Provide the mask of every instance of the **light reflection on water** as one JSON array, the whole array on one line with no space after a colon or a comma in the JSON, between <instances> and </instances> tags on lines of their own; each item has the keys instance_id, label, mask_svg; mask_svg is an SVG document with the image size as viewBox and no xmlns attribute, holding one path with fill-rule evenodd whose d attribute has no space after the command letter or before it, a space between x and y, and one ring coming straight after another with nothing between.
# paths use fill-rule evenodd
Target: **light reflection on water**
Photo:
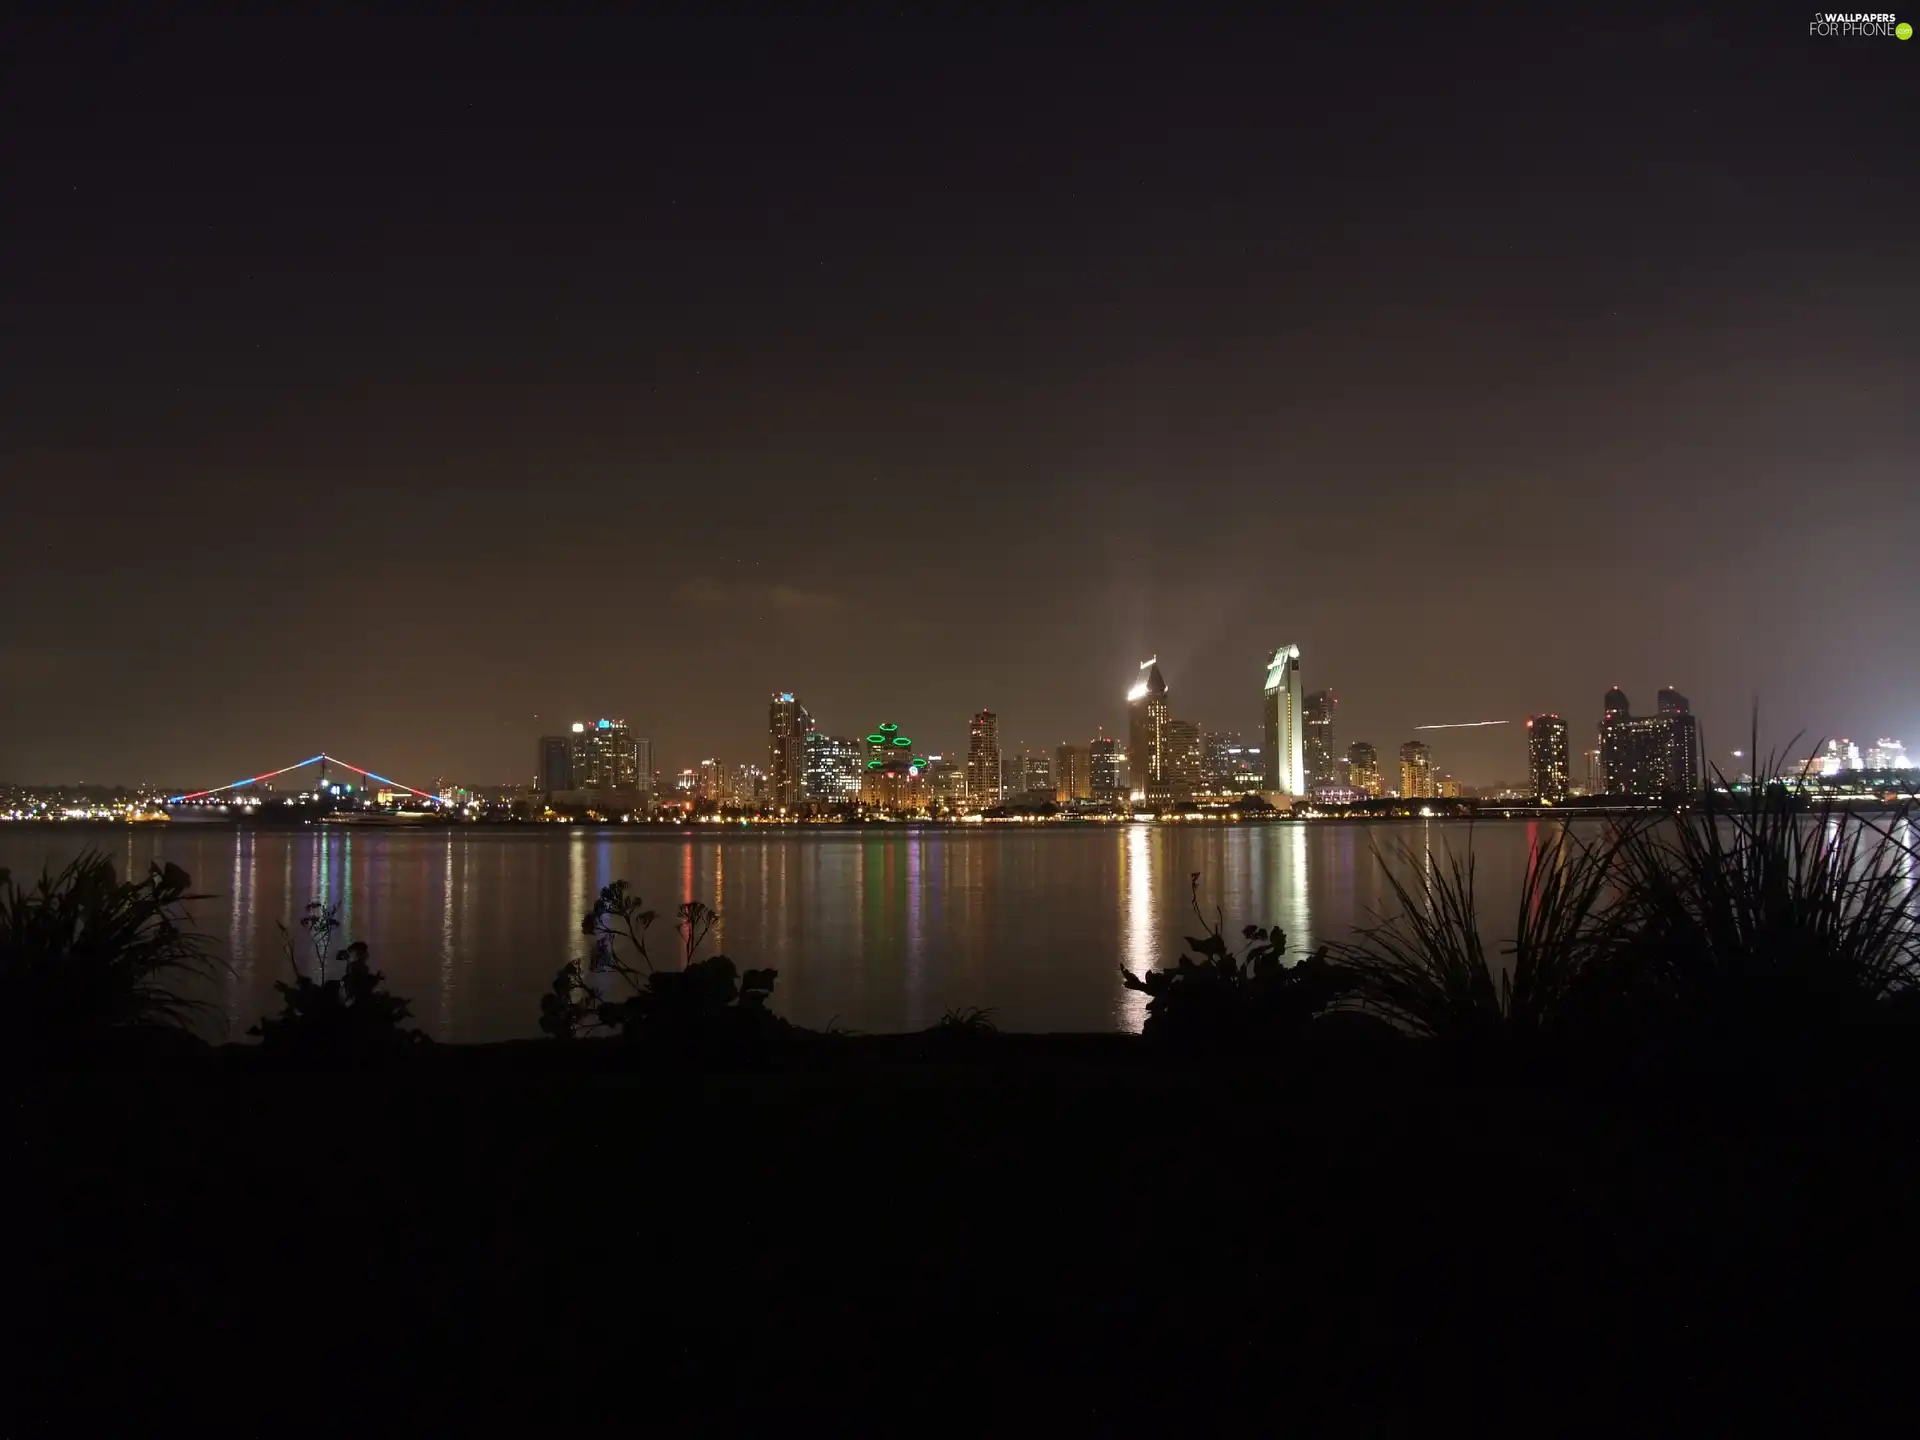
<instances>
[{"instance_id":1,"label":"light reflection on water","mask_svg":"<svg viewBox=\"0 0 1920 1440\"><path fill-rule=\"evenodd\" d=\"M1406 846L1418 866L1470 838L1479 860L1482 912L1506 935L1531 846L1556 826L1422 821L1387 825L987 827L771 832L572 830L241 830L187 825L128 831L0 828L0 864L33 874L49 859L61 864L91 840L136 875L154 858L181 864L212 897L194 906L195 920L234 964L215 1009L233 1038L278 1004L271 985L284 971L276 924L294 925L309 898L337 902L344 927L338 941L365 940L394 992L412 998L418 1023L440 1039L479 1040L536 1034L540 999L560 966L587 953L579 922L603 885L622 877L660 918L652 935L656 963L674 953L673 907L697 897L723 913L713 942L740 966L778 969L774 1008L799 1024L883 1032L928 1026L950 1007L992 1006L1002 1027L1027 1030L1138 1029L1146 997L1122 988L1118 971L1170 964L1199 926L1190 906L1189 877L1197 871L1207 918L1217 909L1232 942L1245 924L1279 925L1296 957L1322 941L1343 939L1389 898L1370 851Z\"/></svg>"}]
</instances>

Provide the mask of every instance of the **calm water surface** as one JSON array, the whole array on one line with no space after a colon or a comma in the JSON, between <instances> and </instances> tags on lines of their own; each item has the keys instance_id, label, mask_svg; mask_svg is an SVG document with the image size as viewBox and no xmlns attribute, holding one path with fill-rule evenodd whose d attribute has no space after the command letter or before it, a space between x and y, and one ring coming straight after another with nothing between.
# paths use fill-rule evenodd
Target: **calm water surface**
<instances>
[{"instance_id":1,"label":"calm water surface","mask_svg":"<svg viewBox=\"0 0 1920 1440\"><path fill-rule=\"evenodd\" d=\"M394 992L411 998L416 1021L438 1040L475 1042L538 1034L538 1002L559 967L585 950L578 923L601 886L623 877L664 918L687 897L719 909L718 946L741 963L778 968L774 1008L798 1024L882 1032L925 1028L954 1006L992 1007L1002 1028L1039 1031L1138 1029L1146 998L1122 988L1118 969L1170 964L1196 926L1188 902L1188 875L1201 872L1203 896L1222 909L1231 935L1244 923L1279 924L1295 946L1346 938L1387 896L1369 846L1433 856L1473 844L1483 911L1499 939L1508 936L1529 849L1557 831L1556 823L1414 821L1394 823L868 829L722 833L576 829L411 831L345 827L273 832L207 827L0 827L0 865L29 876L94 844L134 874L156 859L179 863L210 896L193 907L198 928L215 937L234 972L217 997L216 1038L239 1038L262 1013L279 1008L272 984L288 976L278 925L292 925L310 898L337 902L346 938L365 940ZM671 953L671 925L663 918L655 954Z\"/></svg>"}]
</instances>

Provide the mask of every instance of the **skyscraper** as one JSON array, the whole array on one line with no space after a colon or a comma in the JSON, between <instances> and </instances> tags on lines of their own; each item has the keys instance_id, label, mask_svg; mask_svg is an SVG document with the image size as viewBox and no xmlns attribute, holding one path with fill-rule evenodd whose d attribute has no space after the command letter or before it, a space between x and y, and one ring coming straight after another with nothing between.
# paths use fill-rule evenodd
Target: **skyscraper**
<instances>
[{"instance_id":1,"label":"skyscraper","mask_svg":"<svg viewBox=\"0 0 1920 1440\"><path fill-rule=\"evenodd\" d=\"M1056 748L1054 777L1057 800L1063 803L1087 799L1092 797L1088 747L1063 743Z\"/></svg>"},{"instance_id":2,"label":"skyscraper","mask_svg":"<svg viewBox=\"0 0 1920 1440\"><path fill-rule=\"evenodd\" d=\"M803 769L803 801L812 806L833 806L850 804L859 799L865 770L866 748L862 742L850 738L828 735L815 729L810 729L802 735Z\"/></svg>"},{"instance_id":3,"label":"skyscraper","mask_svg":"<svg viewBox=\"0 0 1920 1440\"><path fill-rule=\"evenodd\" d=\"M1685 696L1670 688L1659 692L1660 712L1653 716L1632 717L1625 694L1616 687L1605 694L1600 744L1605 792L1614 795L1670 797L1693 794L1700 786L1698 727Z\"/></svg>"},{"instance_id":4,"label":"skyscraper","mask_svg":"<svg viewBox=\"0 0 1920 1440\"><path fill-rule=\"evenodd\" d=\"M1888 737L1880 737L1867 753L1866 766L1876 770L1901 770L1912 768L1902 742Z\"/></svg>"},{"instance_id":5,"label":"skyscraper","mask_svg":"<svg viewBox=\"0 0 1920 1440\"><path fill-rule=\"evenodd\" d=\"M1399 750L1401 778L1400 791L1402 798L1434 798L1435 792L1430 747L1423 742L1411 740L1402 745Z\"/></svg>"},{"instance_id":6,"label":"skyscraper","mask_svg":"<svg viewBox=\"0 0 1920 1440\"><path fill-rule=\"evenodd\" d=\"M571 735L543 735L539 741L535 788L548 795L573 789L572 766L573 744Z\"/></svg>"},{"instance_id":7,"label":"skyscraper","mask_svg":"<svg viewBox=\"0 0 1920 1440\"><path fill-rule=\"evenodd\" d=\"M1337 709L1337 698L1331 689L1323 689L1307 695L1303 702L1304 731L1303 752L1306 780L1309 788L1329 787L1341 783L1335 745L1335 717Z\"/></svg>"},{"instance_id":8,"label":"skyscraper","mask_svg":"<svg viewBox=\"0 0 1920 1440\"><path fill-rule=\"evenodd\" d=\"M1164 803L1170 798L1164 758L1165 727L1170 717L1167 686L1154 657L1140 666L1141 675L1128 693L1129 719L1128 761L1133 799L1151 804Z\"/></svg>"},{"instance_id":9,"label":"skyscraper","mask_svg":"<svg viewBox=\"0 0 1920 1440\"><path fill-rule=\"evenodd\" d=\"M1236 782L1236 763L1242 751L1241 738L1237 732L1214 731L1206 733L1202 739L1203 761L1203 786L1207 791L1217 794L1226 794L1234 789Z\"/></svg>"},{"instance_id":10,"label":"skyscraper","mask_svg":"<svg viewBox=\"0 0 1920 1440\"><path fill-rule=\"evenodd\" d=\"M1021 793L1030 797L1044 796L1051 798L1055 789L1055 783L1051 758L1044 749L1026 749L1021 756Z\"/></svg>"},{"instance_id":11,"label":"skyscraper","mask_svg":"<svg viewBox=\"0 0 1920 1440\"><path fill-rule=\"evenodd\" d=\"M769 744L768 775L770 804L781 809L795 809L805 801L805 772L804 737L813 727L811 718L792 692L777 692L772 695L769 710Z\"/></svg>"},{"instance_id":12,"label":"skyscraper","mask_svg":"<svg viewBox=\"0 0 1920 1440\"><path fill-rule=\"evenodd\" d=\"M1001 799L1001 757L995 713L983 710L973 715L969 728L969 740L966 764L966 794L969 805L977 811L999 806Z\"/></svg>"},{"instance_id":13,"label":"skyscraper","mask_svg":"<svg viewBox=\"0 0 1920 1440\"><path fill-rule=\"evenodd\" d=\"M577 722L572 726L571 789L634 791L651 788L650 769L643 779L640 750L644 744L650 753L651 746L631 736L625 721L602 718L590 724Z\"/></svg>"},{"instance_id":14,"label":"skyscraper","mask_svg":"<svg viewBox=\"0 0 1920 1440\"><path fill-rule=\"evenodd\" d=\"M1090 794L1095 801L1113 803L1123 798L1121 768L1125 757L1116 738L1101 735L1088 742L1088 759Z\"/></svg>"},{"instance_id":15,"label":"skyscraper","mask_svg":"<svg viewBox=\"0 0 1920 1440\"><path fill-rule=\"evenodd\" d=\"M1163 761L1169 800L1179 802L1191 801L1202 787L1204 772L1204 753L1202 733L1198 725L1189 721L1170 719L1166 724L1163 735Z\"/></svg>"},{"instance_id":16,"label":"skyscraper","mask_svg":"<svg viewBox=\"0 0 1920 1440\"><path fill-rule=\"evenodd\" d=\"M1288 796L1303 796L1309 792L1305 766L1303 712L1300 667L1300 648L1290 643L1277 648L1269 655L1263 690L1264 726L1265 789L1271 793Z\"/></svg>"},{"instance_id":17,"label":"skyscraper","mask_svg":"<svg viewBox=\"0 0 1920 1440\"><path fill-rule=\"evenodd\" d=\"M1376 748L1368 742L1355 742L1348 748L1348 783L1351 788L1361 791L1371 798L1379 798L1383 790L1383 782Z\"/></svg>"},{"instance_id":18,"label":"skyscraper","mask_svg":"<svg viewBox=\"0 0 1920 1440\"><path fill-rule=\"evenodd\" d=\"M1544 714L1528 719L1528 759L1531 791L1537 799L1550 803L1559 803L1567 798L1570 781L1568 734L1565 721L1556 715Z\"/></svg>"}]
</instances>

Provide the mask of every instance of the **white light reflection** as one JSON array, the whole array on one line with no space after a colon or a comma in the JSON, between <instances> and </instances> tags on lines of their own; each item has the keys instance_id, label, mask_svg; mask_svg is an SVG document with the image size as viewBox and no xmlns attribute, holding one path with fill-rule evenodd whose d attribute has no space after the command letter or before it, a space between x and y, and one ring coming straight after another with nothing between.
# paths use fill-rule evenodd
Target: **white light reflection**
<instances>
[{"instance_id":1,"label":"white light reflection","mask_svg":"<svg viewBox=\"0 0 1920 1440\"><path fill-rule=\"evenodd\" d=\"M921 1009L924 999L924 942L922 909L924 902L922 837L916 828L905 835L906 857L906 994L909 1028L918 1029L930 1022Z\"/></svg>"},{"instance_id":2,"label":"white light reflection","mask_svg":"<svg viewBox=\"0 0 1920 1440\"><path fill-rule=\"evenodd\" d=\"M440 982L440 1003L437 1029L439 1040L446 1042L452 1039L455 983L454 940L453 830L449 826L443 861L443 911L441 931Z\"/></svg>"},{"instance_id":3,"label":"white light reflection","mask_svg":"<svg viewBox=\"0 0 1920 1440\"><path fill-rule=\"evenodd\" d=\"M1274 912L1277 922L1288 937L1288 960L1297 960L1310 953L1314 940L1307 854L1309 827L1290 825L1279 827L1282 843L1279 871L1284 875L1284 885Z\"/></svg>"},{"instance_id":4,"label":"white light reflection","mask_svg":"<svg viewBox=\"0 0 1920 1440\"><path fill-rule=\"evenodd\" d=\"M1142 976L1156 964L1155 931L1155 899L1153 883L1152 847L1158 828L1146 825L1123 826L1116 840L1121 845L1124 968ZM1115 1016L1120 1029L1138 1034L1144 1026L1148 996L1121 986Z\"/></svg>"},{"instance_id":5,"label":"white light reflection","mask_svg":"<svg viewBox=\"0 0 1920 1440\"><path fill-rule=\"evenodd\" d=\"M252 849L252 831L244 828L236 831L234 837L233 871L229 901L229 936L227 980L227 1023L229 1034L236 1033L236 1026L243 1030L248 1019L240 1012L248 1004L247 983L251 977L251 957L243 943L242 915L251 911Z\"/></svg>"}]
</instances>

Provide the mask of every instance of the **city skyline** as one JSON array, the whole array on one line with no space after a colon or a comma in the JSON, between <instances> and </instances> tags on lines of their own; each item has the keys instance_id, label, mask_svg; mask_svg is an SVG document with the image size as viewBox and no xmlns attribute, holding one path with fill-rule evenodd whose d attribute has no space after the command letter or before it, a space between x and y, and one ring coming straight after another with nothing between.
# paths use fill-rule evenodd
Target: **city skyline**
<instances>
[{"instance_id":1,"label":"city skyline","mask_svg":"<svg viewBox=\"0 0 1920 1440\"><path fill-rule=\"evenodd\" d=\"M763 753L766 694L792 686L838 736L885 715L947 753L982 706L1035 748L1125 732L1122 676L1157 652L1176 686L1175 720L1258 735L1251 665L1283 639L1303 648L1309 688L1339 693L1337 749L1364 738L1388 765L1418 725L1506 718L1508 726L1436 736L1435 765L1472 784L1523 776L1522 720L1558 712L1583 753L1604 684L1685 689L1712 763L1745 749L1757 697L1763 749L1920 732L1910 537L1920 529L1919 190L1909 182L1913 45L1822 43L1797 23L1645 25L1609 14L1450 17L1411 44L1338 15L937 21L914 12L862 20L431 23L32 27L0 52L13 206L0 235L10 545L0 584L0 777L19 782L217 782L333 746L397 776L521 777L535 737L587 715L624 715L669 769Z\"/></svg>"}]
</instances>

